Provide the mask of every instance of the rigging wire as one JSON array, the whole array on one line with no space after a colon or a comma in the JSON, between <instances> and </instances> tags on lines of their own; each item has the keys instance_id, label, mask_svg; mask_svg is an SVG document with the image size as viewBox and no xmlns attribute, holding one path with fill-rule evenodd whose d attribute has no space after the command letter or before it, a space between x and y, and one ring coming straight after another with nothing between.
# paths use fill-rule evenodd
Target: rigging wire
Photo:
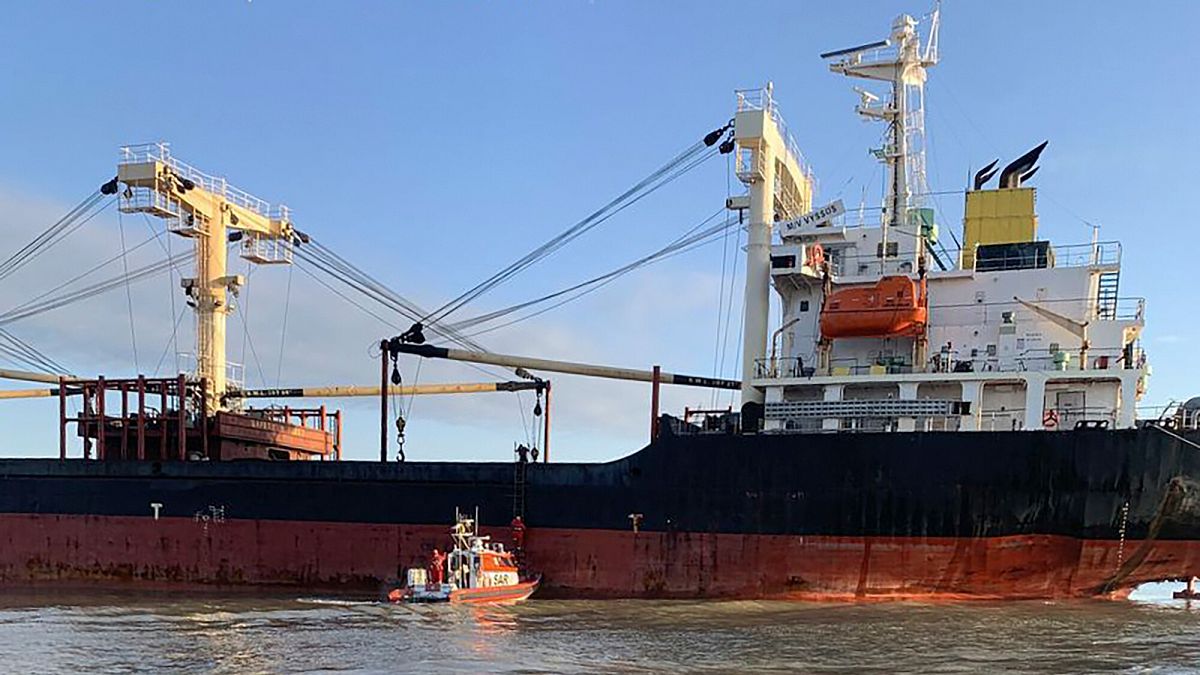
<instances>
[{"instance_id":1,"label":"rigging wire","mask_svg":"<svg viewBox=\"0 0 1200 675\"><path fill-rule=\"evenodd\" d=\"M295 265L289 265L283 313L281 325L280 343L278 356L276 376L276 387L280 387L283 357L285 350L286 338L288 323L293 274Z\"/></svg>"},{"instance_id":2,"label":"rigging wire","mask_svg":"<svg viewBox=\"0 0 1200 675\"><path fill-rule=\"evenodd\" d=\"M97 190L69 212L0 264L0 280L5 279L44 253L81 227L113 203L111 198L98 208L94 208L106 197Z\"/></svg>"},{"instance_id":3,"label":"rigging wire","mask_svg":"<svg viewBox=\"0 0 1200 675\"><path fill-rule=\"evenodd\" d=\"M532 306L573 293L564 299L551 305L500 324L468 334L471 338L535 317L580 298L603 287L628 273L652 263L683 253L716 240L716 236L736 223L736 219L728 219L699 233L694 231L711 221L725 209L722 208L672 242L657 251L611 271L547 295L462 322L454 327L473 327Z\"/></svg>"},{"instance_id":4,"label":"rigging wire","mask_svg":"<svg viewBox=\"0 0 1200 675\"><path fill-rule=\"evenodd\" d=\"M38 370L52 374L68 374L69 370L28 343L5 329L0 329L0 336L9 342L11 346L2 347L3 352L11 355Z\"/></svg>"},{"instance_id":5,"label":"rigging wire","mask_svg":"<svg viewBox=\"0 0 1200 675\"><path fill-rule=\"evenodd\" d=\"M316 240L310 238L308 244L296 248L297 256L313 267L339 282L412 321L417 321L424 311L410 300L397 293L369 274L351 263ZM485 351L481 345L466 339L455 331L434 325L432 330L461 346L474 351ZM383 321L389 325L394 325L389 321Z\"/></svg>"},{"instance_id":6,"label":"rigging wire","mask_svg":"<svg viewBox=\"0 0 1200 675\"><path fill-rule=\"evenodd\" d=\"M156 364L153 372L157 376L165 359L168 350L175 344L176 353L175 356L176 363L178 364L178 349L177 344L173 343L173 338L167 341L161 354ZM173 336L177 331L179 326L183 318L187 313L187 308L186 306L177 313L172 330ZM176 373L180 372L177 365Z\"/></svg>"},{"instance_id":7,"label":"rigging wire","mask_svg":"<svg viewBox=\"0 0 1200 675\"><path fill-rule=\"evenodd\" d=\"M28 300L14 309L20 309L33 304L37 301L65 288L99 270L121 259L123 254L118 254L109 258L62 283ZM158 236L147 239L128 249L127 254L131 254L152 242Z\"/></svg>"},{"instance_id":8,"label":"rigging wire","mask_svg":"<svg viewBox=\"0 0 1200 675\"><path fill-rule=\"evenodd\" d=\"M242 341L240 358L243 364L245 364L246 347L249 339L249 327L251 291L251 285L252 275L255 268L248 259L245 262L245 282L243 290L244 297L243 301L237 304L242 325L243 339ZM265 378L261 386L267 387Z\"/></svg>"},{"instance_id":9,"label":"rigging wire","mask_svg":"<svg viewBox=\"0 0 1200 675\"><path fill-rule=\"evenodd\" d=\"M367 308L363 305L349 297L326 282L304 266L294 262L295 266L315 281L357 308L389 327L396 330L401 330L401 327Z\"/></svg>"},{"instance_id":10,"label":"rigging wire","mask_svg":"<svg viewBox=\"0 0 1200 675\"><path fill-rule=\"evenodd\" d=\"M50 311L78 301L85 300L119 287L128 281L138 281L152 277L167 271L172 265L192 257L191 252L155 262L133 270L128 274L124 274L72 291L48 298L42 302L35 304L29 303L0 314L0 325L4 325Z\"/></svg>"},{"instance_id":11,"label":"rigging wire","mask_svg":"<svg viewBox=\"0 0 1200 675\"><path fill-rule=\"evenodd\" d=\"M148 216L143 211L140 215L142 219L169 258L173 256L170 236L162 237L167 231L166 229L156 231ZM173 266L168 274L169 282L167 289L172 316L176 315L176 306L175 289L179 287L175 281L176 276L182 277L182 273ZM178 334L178 321L176 321L172 329L171 343L174 349L175 373L182 372L179 361ZM158 375L158 366L156 366L154 374Z\"/></svg>"},{"instance_id":12,"label":"rigging wire","mask_svg":"<svg viewBox=\"0 0 1200 675\"><path fill-rule=\"evenodd\" d=\"M258 355L252 339L249 337L249 333L247 330L244 334L245 340L249 347L261 380L262 386L267 386L267 381L261 360ZM244 325L247 321L246 313L242 311L241 307L235 305L238 314Z\"/></svg>"},{"instance_id":13,"label":"rigging wire","mask_svg":"<svg viewBox=\"0 0 1200 675\"><path fill-rule=\"evenodd\" d=\"M300 270L319 284L361 311L377 320L381 323L395 330L401 330L401 327L342 292L308 269L308 263L304 265L296 264ZM505 376L485 367L469 362L459 362L489 377L504 380ZM485 351L472 341L468 343L477 346L471 348L477 351ZM373 295L367 293L368 297L375 299ZM305 260L301 255L301 260ZM389 306L381 301L384 305Z\"/></svg>"},{"instance_id":14,"label":"rigging wire","mask_svg":"<svg viewBox=\"0 0 1200 675\"><path fill-rule=\"evenodd\" d=\"M740 316L738 335L735 351L736 356L741 354L744 336L745 312L743 311ZM739 393L738 390L731 389L729 392L729 407L733 407L735 394ZM738 368L741 364L735 361L733 374L739 374ZM745 377L744 371L740 376Z\"/></svg>"},{"instance_id":15,"label":"rigging wire","mask_svg":"<svg viewBox=\"0 0 1200 675\"><path fill-rule=\"evenodd\" d=\"M137 345L136 332L131 286L129 281L128 254L122 216L118 208L118 219L119 238L121 249L120 257L122 262L123 272L126 280L125 286L130 333L132 353L136 371L140 372L140 368Z\"/></svg>"},{"instance_id":16,"label":"rigging wire","mask_svg":"<svg viewBox=\"0 0 1200 675\"><path fill-rule=\"evenodd\" d=\"M711 147L729 127L727 126L689 146L666 163L594 212L486 279L422 318L420 323L428 324L440 321L483 294L503 283L530 266L544 259L572 241L604 222L626 208L671 182L718 152L716 148L706 153L705 149Z\"/></svg>"},{"instance_id":17,"label":"rigging wire","mask_svg":"<svg viewBox=\"0 0 1200 675\"><path fill-rule=\"evenodd\" d=\"M717 371L720 349L722 320L725 290L725 282L727 270L728 246L728 229L723 232L721 267L721 274L718 289L717 317L714 340L713 377L720 377ZM732 168L733 156L728 156L726 163L726 179L727 195L726 204L730 203L732 195ZM710 393L710 408L715 408L718 392L714 388Z\"/></svg>"},{"instance_id":18,"label":"rigging wire","mask_svg":"<svg viewBox=\"0 0 1200 675\"><path fill-rule=\"evenodd\" d=\"M732 270L729 279L729 289L727 295L727 304L725 310L724 330L722 335L720 353L720 361L718 371L718 376L724 376L728 351L728 334L732 320L735 286L741 256L736 255L736 251L740 250L741 244L741 236L744 228L738 227L734 241L734 250Z\"/></svg>"},{"instance_id":19,"label":"rigging wire","mask_svg":"<svg viewBox=\"0 0 1200 675\"><path fill-rule=\"evenodd\" d=\"M595 280L600 282L585 288L585 289L550 306L502 324L470 334L472 337L489 332L533 318L573 301L600 289L616 280L620 276L609 273ZM685 253L713 242L717 239L710 235L703 239L689 242L687 246L673 251L668 255L661 257L664 259Z\"/></svg>"}]
</instances>

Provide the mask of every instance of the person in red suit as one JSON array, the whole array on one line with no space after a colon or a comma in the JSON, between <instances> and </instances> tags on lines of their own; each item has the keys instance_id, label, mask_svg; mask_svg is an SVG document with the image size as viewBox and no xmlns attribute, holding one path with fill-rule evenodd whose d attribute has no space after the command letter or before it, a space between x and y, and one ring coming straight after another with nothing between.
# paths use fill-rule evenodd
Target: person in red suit
<instances>
[{"instance_id":1,"label":"person in red suit","mask_svg":"<svg viewBox=\"0 0 1200 675\"><path fill-rule=\"evenodd\" d=\"M443 574L446 555L435 548L431 556L430 579L431 583L436 584L441 584L443 580Z\"/></svg>"}]
</instances>

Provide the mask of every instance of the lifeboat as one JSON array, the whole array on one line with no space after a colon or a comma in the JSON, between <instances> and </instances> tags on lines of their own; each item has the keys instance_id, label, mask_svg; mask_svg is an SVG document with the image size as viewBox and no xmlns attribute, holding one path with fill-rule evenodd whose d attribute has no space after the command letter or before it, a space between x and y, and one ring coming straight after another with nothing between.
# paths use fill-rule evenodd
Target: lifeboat
<instances>
[{"instance_id":1,"label":"lifeboat","mask_svg":"<svg viewBox=\"0 0 1200 675\"><path fill-rule=\"evenodd\" d=\"M522 579L514 552L505 550L502 544L490 542L488 536L479 536L475 519L457 514L455 527L451 532L454 545L452 550L442 553L434 549L428 568L412 568L407 571L406 583L389 591L386 597L389 602L417 603L513 603L525 600L536 591L540 583L540 577Z\"/></svg>"},{"instance_id":2,"label":"lifeboat","mask_svg":"<svg viewBox=\"0 0 1200 675\"><path fill-rule=\"evenodd\" d=\"M828 339L862 337L916 336L924 332L928 316L925 280L916 281L903 275L883 277L873 285L844 288L833 292L827 296L820 315L821 336Z\"/></svg>"}]
</instances>

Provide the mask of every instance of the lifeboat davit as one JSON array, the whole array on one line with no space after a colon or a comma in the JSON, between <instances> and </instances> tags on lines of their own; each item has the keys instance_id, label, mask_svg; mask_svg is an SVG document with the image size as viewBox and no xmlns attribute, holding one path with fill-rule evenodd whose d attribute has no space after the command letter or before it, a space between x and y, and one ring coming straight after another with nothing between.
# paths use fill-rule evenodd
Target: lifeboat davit
<instances>
[{"instance_id":1,"label":"lifeboat davit","mask_svg":"<svg viewBox=\"0 0 1200 675\"><path fill-rule=\"evenodd\" d=\"M873 285L845 288L831 293L826 299L820 315L820 327L822 336L829 339L840 338L866 337L915 336L924 332L928 316L925 280L916 281L903 275L883 277Z\"/></svg>"}]
</instances>

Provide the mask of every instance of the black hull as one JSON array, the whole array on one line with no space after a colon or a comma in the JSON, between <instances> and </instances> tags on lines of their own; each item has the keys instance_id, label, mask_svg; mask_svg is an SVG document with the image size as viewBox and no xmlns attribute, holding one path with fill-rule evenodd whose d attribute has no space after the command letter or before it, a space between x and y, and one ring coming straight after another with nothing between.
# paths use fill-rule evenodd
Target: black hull
<instances>
[{"instance_id":1,"label":"black hull","mask_svg":"<svg viewBox=\"0 0 1200 675\"><path fill-rule=\"evenodd\" d=\"M1147 575L1181 577L1195 572L1189 552L1174 552L1168 566L1123 570L1134 555L1151 556L1148 547L1200 543L1200 446L1200 435L1147 428L1121 431L926 433L725 436L667 436L627 458L600 464L527 464L523 514L530 528L530 556L535 555L538 533L617 538L599 547L622 546L626 536L690 542L685 547L653 553L668 568L671 556L703 556L720 541L761 542L908 542L917 547L948 542L1050 541L1095 542L1118 549L1110 572L1081 572L1077 592L1115 590ZM445 529L456 508L479 509L484 527L505 528L514 514L515 463L234 462L149 462L18 459L0 461L0 516L41 518L36 525L0 525L0 542L7 538L9 554L0 553L0 580L74 576L79 562L67 555L54 561L56 545L25 541L29 537L55 537L54 524L78 517L94 519L100 539L102 522L202 522L206 538L218 523L281 523L411 528L410 536L394 556L410 563L421 558L426 539ZM254 566L243 543L230 543L225 565L236 572ZM594 563L560 561L561 552L544 554L547 586L555 586L553 567ZM156 576L132 553L122 575L131 579ZM795 574L788 579L755 583L759 589L795 588ZM330 575L330 579L383 576L380 570ZM271 583L270 572L240 575L250 583ZM76 547L101 546L84 535L69 542ZM703 597L722 583L679 593ZM178 563L189 582L189 561L182 551ZM562 579L579 577L581 569L559 570ZM949 580L948 592L974 592ZM303 543L296 542L292 553L304 556ZM592 573L592 578L606 577L618 569ZM718 595L770 595L767 591ZM639 595L614 588L610 595Z\"/></svg>"}]
</instances>

